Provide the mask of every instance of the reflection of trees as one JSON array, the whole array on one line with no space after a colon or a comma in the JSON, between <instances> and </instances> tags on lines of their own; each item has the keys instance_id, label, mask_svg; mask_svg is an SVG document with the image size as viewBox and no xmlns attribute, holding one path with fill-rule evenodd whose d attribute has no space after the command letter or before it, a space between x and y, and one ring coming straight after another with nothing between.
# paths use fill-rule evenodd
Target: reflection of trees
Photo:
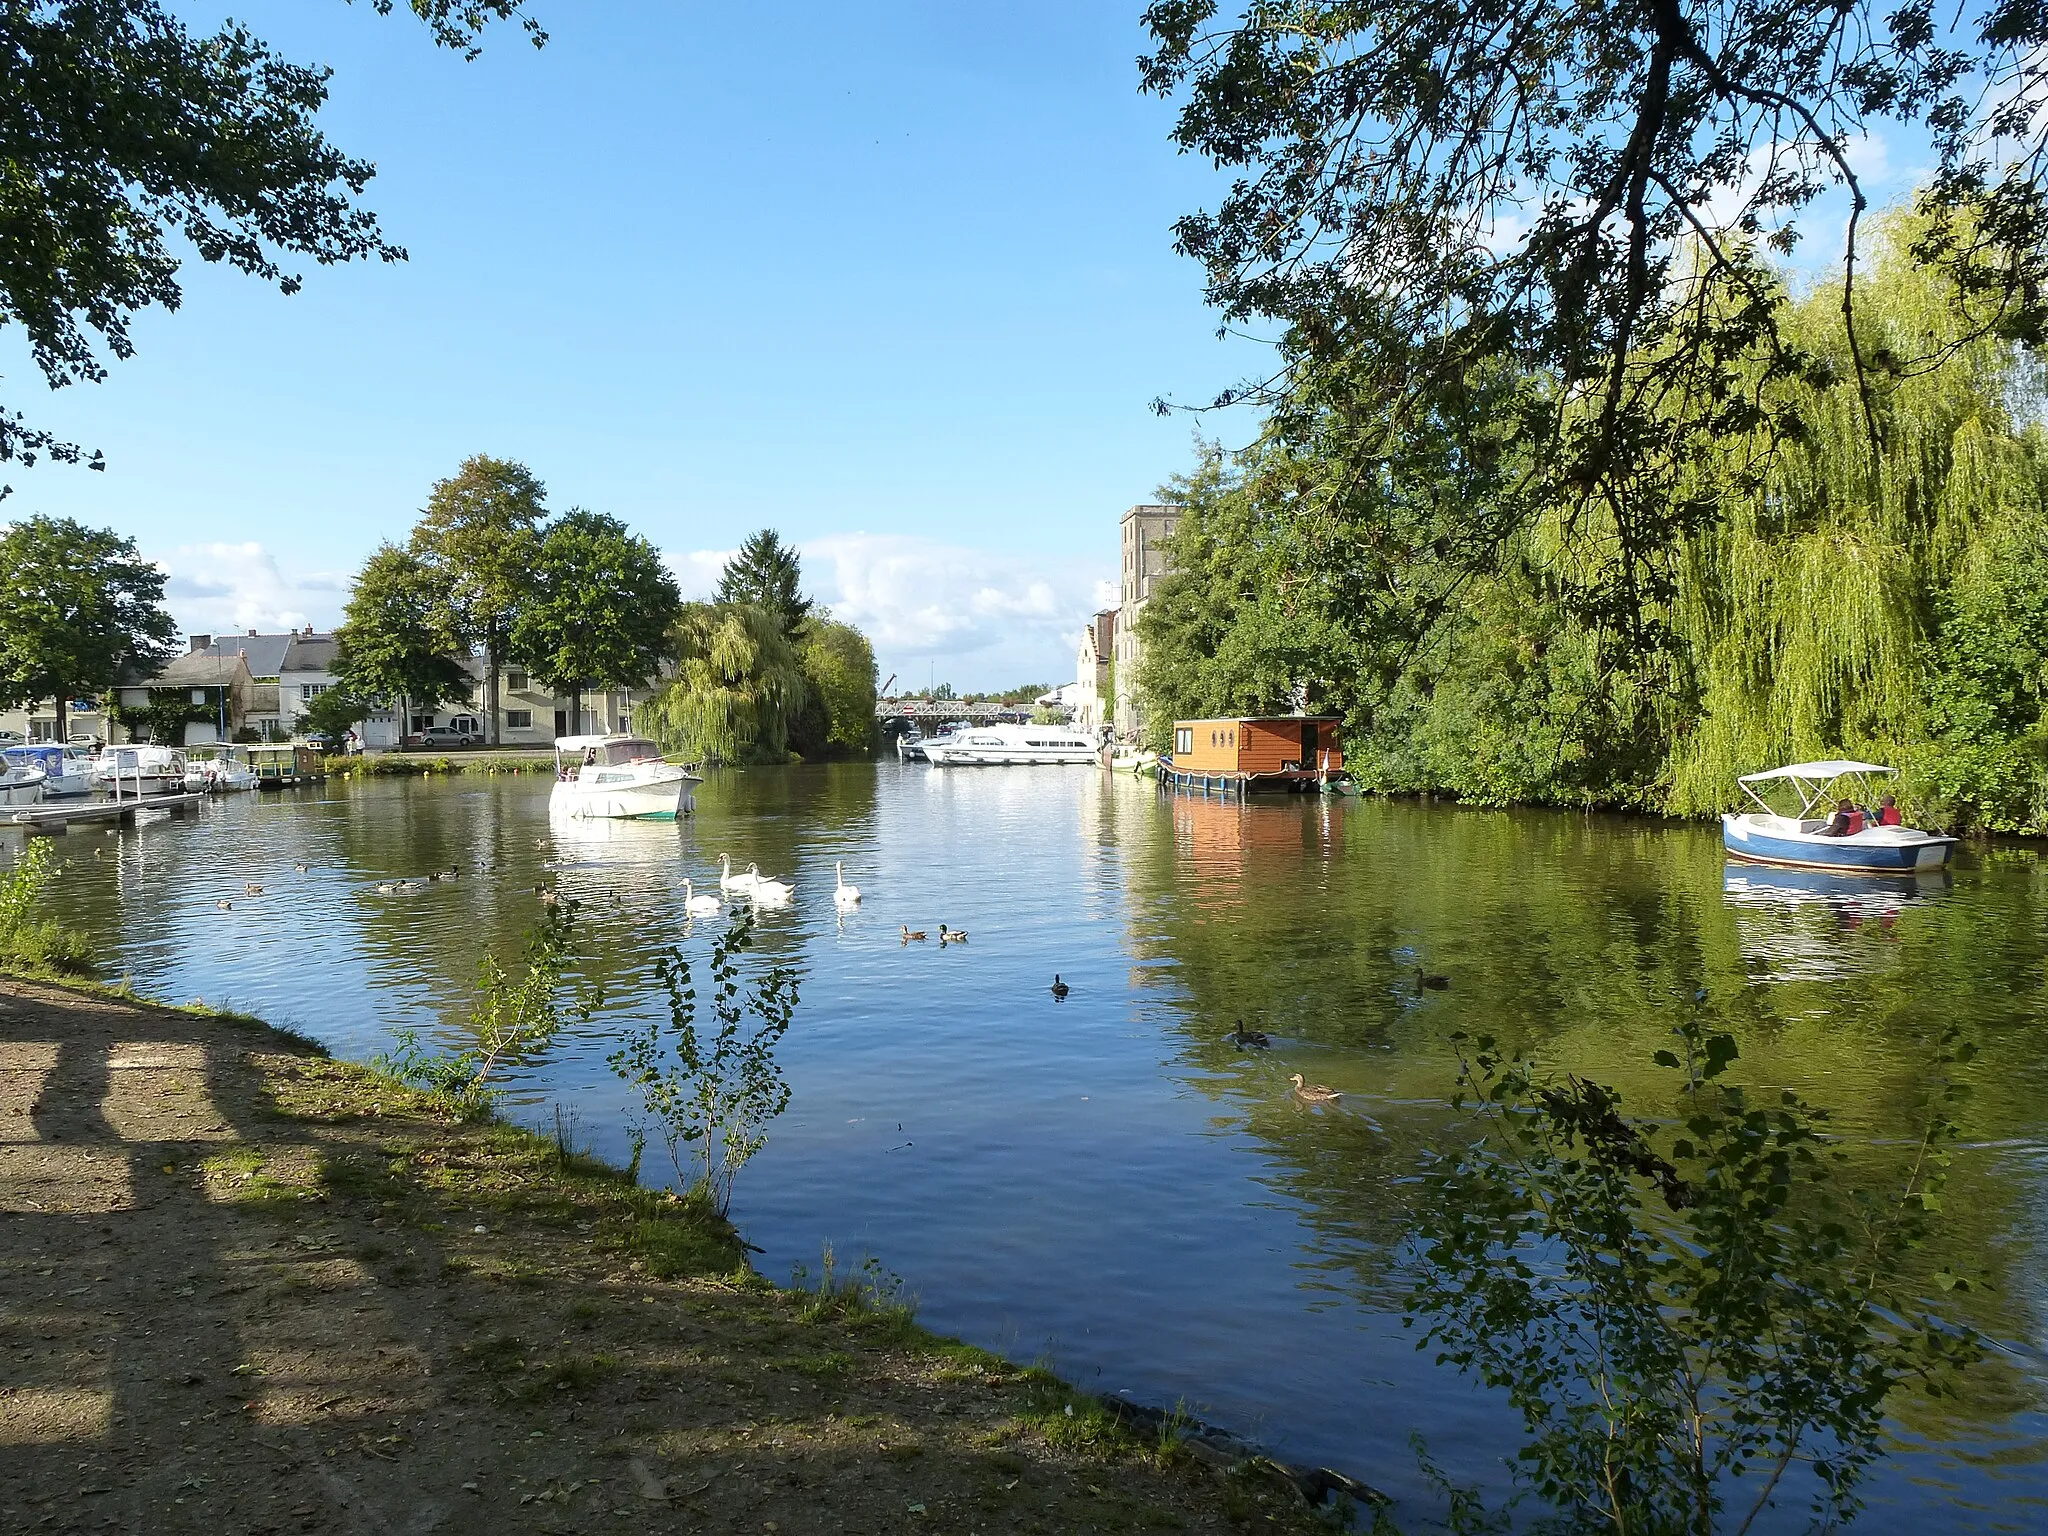
<instances>
[{"instance_id":1,"label":"reflection of trees","mask_svg":"<svg viewBox=\"0 0 2048 1536\"><path fill-rule=\"evenodd\" d=\"M1389 1263L1412 1226L1413 1173L1425 1149L1459 1133L1446 1102L1454 1070L1450 1033L1483 1034L1620 1089L1638 1113L1675 1114L1674 1079L1649 1061L1697 989L1742 1048L1744 1081L1795 1088L1832 1112L1860 1175L1878 1179L1924 1126L1936 1037L1950 1020L1965 1024L1982 1048L1962 1114L1966 1144L2040 1138L2048 1075L2034 1042L2047 946L2048 891L2034 874L1966 876L1954 891L1900 904L1890 923L1845 921L1835 909L1737 914L1722 896L1722 855L1712 830L1597 818L1293 798L1245 804L1181 797L1117 818L1128 873L1129 945L1153 983L1166 982L1185 1018L1182 1070L1274 1155L1270 1181L1300 1202L1323 1247L1371 1303L1386 1304ZM1991 1288L1957 1300L1952 1311L1998 1337L2031 1337L2037 1329L2027 1285L2039 1181L2021 1159L1966 1150L1953 1171L1940 1250L1925 1261L1990 1277ZM1777 982L1754 965L1759 917L1833 949L1838 973L1826 982ZM1286 1098L1285 1076L1296 1069L1346 1091L1346 1115L1302 1114ZM1969 1412L1981 1422L2009 1411L2016 1386L1984 1371ZM1285 1038L1267 1059L1238 1051L1221 1038L1237 1017ZM1451 976L1446 993L1416 987L1416 967Z\"/></svg>"}]
</instances>

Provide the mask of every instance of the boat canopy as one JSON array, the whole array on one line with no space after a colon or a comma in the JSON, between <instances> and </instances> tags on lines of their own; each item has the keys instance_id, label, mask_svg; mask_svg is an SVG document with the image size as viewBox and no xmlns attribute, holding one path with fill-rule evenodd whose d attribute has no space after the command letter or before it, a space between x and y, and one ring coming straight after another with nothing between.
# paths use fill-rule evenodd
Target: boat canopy
<instances>
[{"instance_id":1,"label":"boat canopy","mask_svg":"<svg viewBox=\"0 0 2048 1536\"><path fill-rule=\"evenodd\" d=\"M62 773L65 750L62 745L45 743L8 746L0 754L7 762L23 767L39 767L54 776Z\"/></svg>"},{"instance_id":2,"label":"boat canopy","mask_svg":"<svg viewBox=\"0 0 2048 1536\"><path fill-rule=\"evenodd\" d=\"M1739 777L1738 782L1745 784L1773 780L1797 780L1822 783L1844 775L1861 774L1894 775L1896 770L1885 766L1845 760L1827 760L1816 762L1790 765Z\"/></svg>"},{"instance_id":3,"label":"boat canopy","mask_svg":"<svg viewBox=\"0 0 2048 1536\"><path fill-rule=\"evenodd\" d=\"M599 754L598 760L609 766L659 758L663 755L657 744L649 738L626 735L580 735L557 738L554 744L557 755L584 754L594 750Z\"/></svg>"}]
</instances>

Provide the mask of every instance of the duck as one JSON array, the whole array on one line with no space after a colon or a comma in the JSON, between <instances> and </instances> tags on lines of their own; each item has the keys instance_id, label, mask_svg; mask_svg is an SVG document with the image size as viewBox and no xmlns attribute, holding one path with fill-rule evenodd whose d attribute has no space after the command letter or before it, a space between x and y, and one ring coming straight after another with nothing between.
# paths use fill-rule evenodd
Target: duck
<instances>
[{"instance_id":1,"label":"duck","mask_svg":"<svg viewBox=\"0 0 2048 1536\"><path fill-rule=\"evenodd\" d=\"M1237 1021L1235 1030L1225 1037L1238 1047L1259 1050L1269 1049L1271 1043L1269 1038L1263 1031L1247 1030L1241 1018Z\"/></svg>"},{"instance_id":2,"label":"duck","mask_svg":"<svg viewBox=\"0 0 2048 1536\"><path fill-rule=\"evenodd\" d=\"M941 943L964 944L968 939L968 935L965 930L950 929L942 922L939 928L939 938Z\"/></svg>"},{"instance_id":3,"label":"duck","mask_svg":"<svg viewBox=\"0 0 2048 1536\"><path fill-rule=\"evenodd\" d=\"M752 900L761 905L780 905L789 902L793 896L793 886L761 875L756 865L750 864L747 873L752 882L748 892Z\"/></svg>"},{"instance_id":4,"label":"duck","mask_svg":"<svg viewBox=\"0 0 2048 1536\"><path fill-rule=\"evenodd\" d=\"M1322 1085L1305 1083L1302 1073L1296 1073L1290 1079L1297 1097L1307 1104L1334 1104L1341 1100L1342 1094L1338 1091Z\"/></svg>"},{"instance_id":5,"label":"duck","mask_svg":"<svg viewBox=\"0 0 2048 1536\"><path fill-rule=\"evenodd\" d=\"M399 887L395 882L381 882L374 887L378 894L393 894L398 891Z\"/></svg>"},{"instance_id":6,"label":"duck","mask_svg":"<svg viewBox=\"0 0 2048 1536\"><path fill-rule=\"evenodd\" d=\"M715 916L723 909L720 898L707 894L701 897L694 895L693 881L686 877L683 882L685 887L685 911L688 916Z\"/></svg>"},{"instance_id":7,"label":"duck","mask_svg":"<svg viewBox=\"0 0 2048 1536\"><path fill-rule=\"evenodd\" d=\"M547 887L535 887L543 906L556 907L560 902L559 892L553 888Z\"/></svg>"},{"instance_id":8,"label":"duck","mask_svg":"<svg viewBox=\"0 0 2048 1536\"><path fill-rule=\"evenodd\" d=\"M251 882L245 884L244 890L246 895L259 895L264 893L264 887L260 884Z\"/></svg>"},{"instance_id":9,"label":"duck","mask_svg":"<svg viewBox=\"0 0 2048 1536\"><path fill-rule=\"evenodd\" d=\"M295 862L294 867L295 871L302 873L309 872L309 865L304 862Z\"/></svg>"},{"instance_id":10,"label":"duck","mask_svg":"<svg viewBox=\"0 0 2048 1536\"><path fill-rule=\"evenodd\" d=\"M1426 988L1433 990L1446 990L1451 986L1450 978L1446 975L1426 973L1418 966L1415 971L1417 991Z\"/></svg>"},{"instance_id":11,"label":"duck","mask_svg":"<svg viewBox=\"0 0 2048 1536\"><path fill-rule=\"evenodd\" d=\"M1070 986L1063 981L1057 972L1049 989L1055 1000L1064 1000L1069 994L1071 990Z\"/></svg>"},{"instance_id":12,"label":"duck","mask_svg":"<svg viewBox=\"0 0 2048 1536\"><path fill-rule=\"evenodd\" d=\"M746 894L758 880L758 870L754 869L751 873L733 874L729 855L721 854L720 859L721 872L720 877L720 890Z\"/></svg>"},{"instance_id":13,"label":"duck","mask_svg":"<svg viewBox=\"0 0 2048 1536\"><path fill-rule=\"evenodd\" d=\"M544 850L548 846L547 840L543 838L534 840L534 847L538 850Z\"/></svg>"},{"instance_id":14,"label":"duck","mask_svg":"<svg viewBox=\"0 0 2048 1536\"><path fill-rule=\"evenodd\" d=\"M450 867L435 874L429 878L444 881L452 881L459 880L461 876L459 868Z\"/></svg>"},{"instance_id":15,"label":"duck","mask_svg":"<svg viewBox=\"0 0 2048 1536\"><path fill-rule=\"evenodd\" d=\"M842 908L858 907L862 898L859 888L845 883L843 873L843 862L835 862L835 872L836 880L834 898L835 905Z\"/></svg>"},{"instance_id":16,"label":"duck","mask_svg":"<svg viewBox=\"0 0 2048 1536\"><path fill-rule=\"evenodd\" d=\"M910 930L906 925L902 925L902 942L906 944L913 941L922 942L926 940L928 936L927 932L923 930Z\"/></svg>"},{"instance_id":17,"label":"duck","mask_svg":"<svg viewBox=\"0 0 2048 1536\"><path fill-rule=\"evenodd\" d=\"M217 908L224 911L232 910L232 902L227 899L221 899L216 902Z\"/></svg>"}]
</instances>

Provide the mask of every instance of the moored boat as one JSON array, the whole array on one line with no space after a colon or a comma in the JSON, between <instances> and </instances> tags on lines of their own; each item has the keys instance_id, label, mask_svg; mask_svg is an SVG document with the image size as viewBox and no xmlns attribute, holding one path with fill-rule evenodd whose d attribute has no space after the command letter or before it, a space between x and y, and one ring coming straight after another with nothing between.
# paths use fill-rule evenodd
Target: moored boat
<instances>
[{"instance_id":1,"label":"moored boat","mask_svg":"<svg viewBox=\"0 0 2048 1536\"><path fill-rule=\"evenodd\" d=\"M176 746L108 746L94 762L93 783L95 789L120 797L182 793L188 764L184 750Z\"/></svg>"},{"instance_id":2,"label":"moored boat","mask_svg":"<svg viewBox=\"0 0 2048 1536\"><path fill-rule=\"evenodd\" d=\"M249 791L257 788L259 777L244 747L224 745L200 750L189 758L184 783L188 791L218 793Z\"/></svg>"},{"instance_id":3,"label":"moored boat","mask_svg":"<svg viewBox=\"0 0 2048 1536\"><path fill-rule=\"evenodd\" d=\"M93 787L93 767L91 759L70 748L51 742L6 747L0 754L5 766L40 769L45 774L40 796L44 800L88 795Z\"/></svg>"},{"instance_id":4,"label":"moored boat","mask_svg":"<svg viewBox=\"0 0 2048 1536\"><path fill-rule=\"evenodd\" d=\"M1864 874L1907 874L1943 868L1953 857L1956 838L1900 825L1881 825L1870 808L1872 781L1893 777L1896 771L1885 766L1842 760L1829 760L1786 766L1740 777L1737 782L1759 810L1723 814L1724 849L1730 857L1754 863ZM1781 814L1759 790L1784 785L1799 797L1798 814ZM1830 832L1836 797L1851 798L1859 808L1849 832Z\"/></svg>"},{"instance_id":5,"label":"moored boat","mask_svg":"<svg viewBox=\"0 0 2048 1536\"><path fill-rule=\"evenodd\" d=\"M41 768L8 762L0 765L0 806L13 807L33 805L42 799L46 775Z\"/></svg>"},{"instance_id":6,"label":"moored boat","mask_svg":"<svg viewBox=\"0 0 2048 1536\"><path fill-rule=\"evenodd\" d=\"M939 737L924 744L923 755L933 765L947 766L1099 763L1100 747L1088 733L1064 726L1000 724L967 728L951 738Z\"/></svg>"},{"instance_id":7,"label":"moored boat","mask_svg":"<svg viewBox=\"0 0 2048 1536\"><path fill-rule=\"evenodd\" d=\"M582 735L556 739L556 780L550 799L550 815L578 818L638 819L672 819L693 811L692 787L702 780L688 768L666 762L653 740L629 735Z\"/></svg>"}]
</instances>

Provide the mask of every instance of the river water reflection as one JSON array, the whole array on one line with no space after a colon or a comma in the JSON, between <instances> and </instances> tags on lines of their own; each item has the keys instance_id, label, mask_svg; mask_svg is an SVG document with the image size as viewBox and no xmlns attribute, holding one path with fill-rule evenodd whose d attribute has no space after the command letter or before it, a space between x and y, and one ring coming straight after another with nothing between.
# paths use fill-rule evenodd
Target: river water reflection
<instances>
[{"instance_id":1,"label":"river water reflection","mask_svg":"<svg viewBox=\"0 0 2048 1536\"><path fill-rule=\"evenodd\" d=\"M1909 1405L1873 1489L1873 1529L1925 1517L1947 1530L2048 1527L2048 1373L2041 1350L2048 1309L2048 1046L2042 1003L2048 948L2048 869L2031 852L1977 855L1939 885L1877 888L1725 868L1711 829L1373 802L1164 800L1147 785L1082 769L943 771L886 764L723 774L702 788L696 820L675 826L548 823L544 775L353 781L280 797L238 796L192 821L57 843L70 862L58 903L147 994L233 1004L367 1058L407 1024L455 1042L483 945L511 958L547 881L580 898L619 1014L648 1009L659 946L708 947L680 923L682 877L714 882L719 852L797 883L797 904L765 919L760 950L801 969L804 1000L786 1048L794 1103L738 1186L735 1214L772 1275L820 1255L873 1253L920 1295L925 1322L1103 1389L1170 1404L1416 1498L1411 1431L1454 1476L1498 1486L1513 1427L1500 1404L1419 1355L1399 1316L1418 1156L1451 1131L1449 1033L1484 1030L1654 1101L1660 1083L1646 1063L1695 989L1739 1040L1750 1079L1801 1088L1858 1139L1913 1134L1932 1039L1953 1019L1981 1042L1941 1259L1992 1282L1965 1305L2004 1348L1960 1402ZM523 1116L563 1103L599 1152L623 1155L631 1107L604 1065L608 1032L593 1026L518 1079ZM1293 1071L1346 1092L1341 1113L1306 1112L1286 1091ZM1270 1054L1246 1055L1221 1038L1238 1017L1275 1037ZM966 947L902 943L899 926L969 930ZM836 859L867 900L843 918L829 900ZM463 878L389 895L376 884L451 866ZM1451 977L1443 992L1416 986L1417 967Z\"/></svg>"}]
</instances>

